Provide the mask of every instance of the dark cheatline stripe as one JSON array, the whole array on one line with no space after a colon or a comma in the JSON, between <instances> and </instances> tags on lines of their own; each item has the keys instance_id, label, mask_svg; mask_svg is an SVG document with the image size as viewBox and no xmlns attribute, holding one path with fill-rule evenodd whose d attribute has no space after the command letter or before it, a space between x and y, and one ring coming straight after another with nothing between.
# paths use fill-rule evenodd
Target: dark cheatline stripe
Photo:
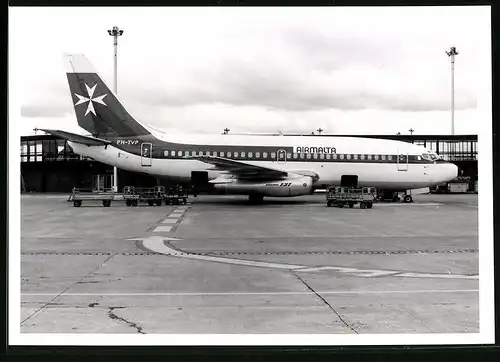
<instances>
[{"instance_id":1,"label":"dark cheatline stripe","mask_svg":"<svg viewBox=\"0 0 500 362\"><path fill-rule=\"evenodd\" d=\"M383 163L394 164L398 163L398 155L350 154L323 154L323 159L320 154L302 154L304 158L301 158L299 153L295 159L292 147L260 146L259 147L251 146L190 145L178 144L154 139L149 141L151 145L150 151L153 159L184 159L185 156L214 156L226 158L236 161L250 161L305 162L334 163L370 163L379 164ZM141 156L141 143L148 142L143 138L135 144L116 144L114 139L114 146L124 151ZM416 155L408 155L408 164L429 164L434 162L426 160ZM278 159L278 153L280 150L284 151L284 158ZM405 156L399 162L406 164L406 155L402 155Z\"/></svg>"}]
</instances>

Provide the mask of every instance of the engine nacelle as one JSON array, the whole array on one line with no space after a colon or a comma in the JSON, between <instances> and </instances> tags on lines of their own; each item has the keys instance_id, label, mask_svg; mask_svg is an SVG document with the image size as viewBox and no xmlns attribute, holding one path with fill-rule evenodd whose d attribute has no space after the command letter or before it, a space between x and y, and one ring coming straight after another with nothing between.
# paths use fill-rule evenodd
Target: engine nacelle
<instances>
[{"instance_id":1,"label":"engine nacelle","mask_svg":"<svg viewBox=\"0 0 500 362\"><path fill-rule=\"evenodd\" d=\"M303 177L291 178L275 181L251 182L240 180L235 180L231 182L214 184L214 190L226 194L231 194L248 195L253 193L265 196L278 197L285 197L306 195L312 193L312 187L313 181L311 177L305 176Z\"/></svg>"}]
</instances>

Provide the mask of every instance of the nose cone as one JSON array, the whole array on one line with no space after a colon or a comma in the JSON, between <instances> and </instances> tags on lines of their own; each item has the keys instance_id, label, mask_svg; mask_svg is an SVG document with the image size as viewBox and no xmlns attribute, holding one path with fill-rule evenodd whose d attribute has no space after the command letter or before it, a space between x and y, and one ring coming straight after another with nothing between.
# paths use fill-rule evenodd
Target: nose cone
<instances>
[{"instance_id":1,"label":"nose cone","mask_svg":"<svg viewBox=\"0 0 500 362\"><path fill-rule=\"evenodd\" d=\"M455 179L458 175L458 168L455 164L449 163L445 164L443 164L443 171L444 181L447 181Z\"/></svg>"}]
</instances>

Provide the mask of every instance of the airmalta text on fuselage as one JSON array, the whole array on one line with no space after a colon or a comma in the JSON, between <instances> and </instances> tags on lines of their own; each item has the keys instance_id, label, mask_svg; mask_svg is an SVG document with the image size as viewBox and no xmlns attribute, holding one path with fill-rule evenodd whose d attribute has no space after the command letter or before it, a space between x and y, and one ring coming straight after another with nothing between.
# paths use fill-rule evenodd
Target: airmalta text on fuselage
<instances>
[{"instance_id":1,"label":"airmalta text on fuselage","mask_svg":"<svg viewBox=\"0 0 500 362\"><path fill-rule=\"evenodd\" d=\"M296 153L321 153L332 154L336 153L336 148L334 147L327 147L307 146L294 146L293 148L293 152Z\"/></svg>"}]
</instances>

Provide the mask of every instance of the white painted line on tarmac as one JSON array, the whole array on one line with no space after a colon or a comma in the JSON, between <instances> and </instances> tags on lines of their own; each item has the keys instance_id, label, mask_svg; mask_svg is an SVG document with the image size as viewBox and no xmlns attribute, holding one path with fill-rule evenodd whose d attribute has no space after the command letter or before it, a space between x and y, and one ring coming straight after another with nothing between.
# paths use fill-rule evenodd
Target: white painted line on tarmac
<instances>
[{"instance_id":1,"label":"white painted line on tarmac","mask_svg":"<svg viewBox=\"0 0 500 362\"><path fill-rule=\"evenodd\" d=\"M172 226L159 226L154 230L152 231L156 232L170 232L172 228Z\"/></svg>"},{"instance_id":2,"label":"white painted line on tarmac","mask_svg":"<svg viewBox=\"0 0 500 362\"><path fill-rule=\"evenodd\" d=\"M161 223L165 223L169 224L167 223L173 224L171 223L176 223L178 219L166 219Z\"/></svg>"},{"instance_id":3,"label":"white painted line on tarmac","mask_svg":"<svg viewBox=\"0 0 500 362\"><path fill-rule=\"evenodd\" d=\"M443 273L429 273L407 272L392 270L384 270L362 269L346 267L323 266L321 267L317 267L302 269L297 270L297 272L316 272L320 271L331 270L343 273L353 274L360 277L374 277L387 276L404 277L427 278L450 279L478 279L478 275L445 274Z\"/></svg>"},{"instance_id":4,"label":"white painted line on tarmac","mask_svg":"<svg viewBox=\"0 0 500 362\"><path fill-rule=\"evenodd\" d=\"M183 252L179 252L165 245L164 238L157 236L150 236L150 237L142 239L143 246L148 249L155 252L167 255L176 256L189 259L193 259L216 262L239 265L262 267L278 269L291 269L304 268L307 266L299 265L285 264L255 261L238 259L226 258L212 256L191 254ZM137 240L137 238L132 240Z\"/></svg>"},{"instance_id":5,"label":"white painted line on tarmac","mask_svg":"<svg viewBox=\"0 0 500 362\"><path fill-rule=\"evenodd\" d=\"M337 271L343 273L353 273L359 276L370 277L374 277L392 275L397 274L402 272L400 271L378 270L370 270L372 269L363 270L355 268L343 267L324 266L322 267L310 268L297 270L300 272L312 272L328 270L332 270Z\"/></svg>"},{"instance_id":6,"label":"white painted line on tarmac","mask_svg":"<svg viewBox=\"0 0 500 362\"><path fill-rule=\"evenodd\" d=\"M381 276L408 277L433 278L456 279L478 279L477 275L417 273L391 270L357 269L359 268L328 266L312 267L301 265L288 264L230 258L226 258L206 255L193 254L188 252L177 251L164 244L164 240L172 240L174 239L157 236L150 236L145 238L137 238L128 240L142 240L143 247L154 252L166 255L192 259L238 265L261 267L276 269L294 270L297 272L313 272L331 270L353 276L360 277L377 277ZM166 226L157 228L169 228L169 232L171 227Z\"/></svg>"},{"instance_id":7,"label":"white painted line on tarmac","mask_svg":"<svg viewBox=\"0 0 500 362\"><path fill-rule=\"evenodd\" d=\"M308 295L314 293L306 290L305 292L198 292L174 292L160 293L156 292L152 293L64 293L59 297L70 296L139 296L137 297L146 296L240 296L263 295ZM348 295L379 294L402 294L445 293L478 293L480 289L431 289L429 290L349 290L343 291L339 290L331 291L317 291L318 294L327 295ZM59 293L20 293L24 296L53 296Z\"/></svg>"},{"instance_id":8,"label":"white painted line on tarmac","mask_svg":"<svg viewBox=\"0 0 500 362\"><path fill-rule=\"evenodd\" d=\"M445 274L439 274L423 273L408 272L404 273L401 273L395 276L408 277L414 277L418 278L419 277L432 278L455 279L453 278L466 279L478 279L478 275L467 275Z\"/></svg>"}]
</instances>

